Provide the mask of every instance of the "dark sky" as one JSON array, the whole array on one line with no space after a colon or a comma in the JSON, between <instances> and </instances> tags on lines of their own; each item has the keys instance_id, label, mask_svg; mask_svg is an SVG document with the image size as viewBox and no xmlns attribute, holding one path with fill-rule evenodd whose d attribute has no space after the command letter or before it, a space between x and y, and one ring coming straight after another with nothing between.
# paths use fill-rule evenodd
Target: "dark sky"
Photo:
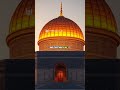
<instances>
[{"instance_id":1,"label":"dark sky","mask_svg":"<svg viewBox=\"0 0 120 90\"><path fill-rule=\"evenodd\" d=\"M1 28L0 33L0 59L5 59L9 58L9 50L7 49L9 49L6 44L6 38L8 34L9 28L10 18L15 10L16 7L21 0L0 0L0 30Z\"/></svg>"},{"instance_id":2,"label":"dark sky","mask_svg":"<svg viewBox=\"0 0 120 90\"><path fill-rule=\"evenodd\" d=\"M12 15L16 7L21 0L0 0L0 59L5 59L9 58L9 52L8 48L9 49L6 44L6 38L8 34L9 28L10 18ZM106 0L109 5L111 8L113 12L117 22L119 35L120 35L120 0ZM120 59L120 47L119 45L118 52L118 56Z\"/></svg>"}]
</instances>

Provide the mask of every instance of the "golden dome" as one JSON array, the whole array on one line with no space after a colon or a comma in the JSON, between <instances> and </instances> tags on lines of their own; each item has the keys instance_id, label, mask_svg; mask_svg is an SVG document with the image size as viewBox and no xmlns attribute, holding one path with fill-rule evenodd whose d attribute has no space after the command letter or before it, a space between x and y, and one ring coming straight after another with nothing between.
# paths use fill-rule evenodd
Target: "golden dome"
<instances>
[{"instance_id":1,"label":"golden dome","mask_svg":"<svg viewBox=\"0 0 120 90\"><path fill-rule=\"evenodd\" d=\"M35 0L22 0L16 9L11 19L9 31L10 34L17 31L29 28L31 28L35 27Z\"/></svg>"},{"instance_id":2,"label":"golden dome","mask_svg":"<svg viewBox=\"0 0 120 90\"><path fill-rule=\"evenodd\" d=\"M88 27L97 28L106 30L110 31L115 32L117 31L117 27L115 19L111 10L105 1L106 0L85 0L85 10L86 8L85 13L86 19L85 17L86 27Z\"/></svg>"},{"instance_id":3,"label":"golden dome","mask_svg":"<svg viewBox=\"0 0 120 90\"><path fill-rule=\"evenodd\" d=\"M62 2L61 5L60 16L48 22L42 29L39 36L38 47L39 45L39 51L83 51L85 43L83 34L79 26L73 21L69 19L64 17L62 11Z\"/></svg>"},{"instance_id":4,"label":"golden dome","mask_svg":"<svg viewBox=\"0 0 120 90\"><path fill-rule=\"evenodd\" d=\"M47 23L42 29L39 36L39 40L46 38L53 37L62 37L60 36L65 37L71 37L78 38L84 40L84 37L82 32L80 28L76 23L69 19L64 17L65 16L59 16L59 17L52 20Z\"/></svg>"}]
</instances>

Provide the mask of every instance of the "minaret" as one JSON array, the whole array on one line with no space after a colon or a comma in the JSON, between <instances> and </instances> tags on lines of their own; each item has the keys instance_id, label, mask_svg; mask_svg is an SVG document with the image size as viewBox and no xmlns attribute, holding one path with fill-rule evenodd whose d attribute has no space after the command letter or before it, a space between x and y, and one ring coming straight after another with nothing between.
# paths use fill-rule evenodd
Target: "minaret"
<instances>
[{"instance_id":1,"label":"minaret","mask_svg":"<svg viewBox=\"0 0 120 90\"><path fill-rule=\"evenodd\" d=\"M61 6L60 11L60 16L63 16L62 6L62 2L61 1L61 5L60 8Z\"/></svg>"}]
</instances>

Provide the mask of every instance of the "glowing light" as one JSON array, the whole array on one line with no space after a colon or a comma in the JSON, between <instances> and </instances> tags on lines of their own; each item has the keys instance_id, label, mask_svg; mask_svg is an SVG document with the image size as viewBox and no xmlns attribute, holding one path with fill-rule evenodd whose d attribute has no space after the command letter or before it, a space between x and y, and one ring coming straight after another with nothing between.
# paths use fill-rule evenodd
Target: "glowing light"
<instances>
[{"instance_id":1,"label":"glowing light","mask_svg":"<svg viewBox=\"0 0 120 90\"><path fill-rule=\"evenodd\" d=\"M61 26L58 25L58 26L56 25L55 26L53 25L53 26L51 26L51 28L57 28L53 30L53 29L52 30L51 29L49 30L49 28L45 30L44 28L41 32L40 34L39 39L47 38L47 37L55 37L55 36L66 36L66 37L75 37L76 38L84 39L82 32L80 31L80 29L78 28L76 29L76 28L72 28L72 29L70 28L68 29L65 27L64 28L61 28ZM74 25L73 27L75 27ZM69 27L71 27L69 26ZM68 24L69 25L69 24Z\"/></svg>"},{"instance_id":2,"label":"glowing light","mask_svg":"<svg viewBox=\"0 0 120 90\"><path fill-rule=\"evenodd\" d=\"M65 75L63 71L58 71L56 76L55 81L60 82L66 81L65 80Z\"/></svg>"},{"instance_id":3,"label":"glowing light","mask_svg":"<svg viewBox=\"0 0 120 90\"><path fill-rule=\"evenodd\" d=\"M61 36L68 37L72 37L84 40L84 37L82 32L79 26L73 21L69 19L64 17L63 14L62 8L62 4L61 2L60 15L59 17L52 20L47 23L42 29L39 36L39 40L46 38L53 37L57 37Z\"/></svg>"}]
</instances>

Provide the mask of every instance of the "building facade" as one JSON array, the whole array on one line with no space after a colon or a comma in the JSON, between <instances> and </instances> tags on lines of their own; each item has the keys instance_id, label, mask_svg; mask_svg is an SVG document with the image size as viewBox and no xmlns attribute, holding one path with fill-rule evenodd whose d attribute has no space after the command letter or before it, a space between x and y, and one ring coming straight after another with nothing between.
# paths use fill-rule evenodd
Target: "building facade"
<instances>
[{"instance_id":1,"label":"building facade","mask_svg":"<svg viewBox=\"0 0 120 90\"><path fill-rule=\"evenodd\" d=\"M85 61L84 52L74 51L75 52L61 51L57 52L57 51L39 51L37 52L36 53L36 70L37 68L36 74L37 78L36 79L36 89L84 89L85 87Z\"/></svg>"},{"instance_id":2,"label":"building facade","mask_svg":"<svg viewBox=\"0 0 120 90\"><path fill-rule=\"evenodd\" d=\"M59 81L59 78L60 82L67 81L78 80L80 80L81 86L84 84L84 69L84 64L79 62L82 62L84 56L80 57L79 58L79 54L83 52L83 47L85 43L85 46L85 58L90 59L107 59L116 58L117 52L117 47L119 46L120 42L120 36L118 36L117 31L117 26L116 21L113 14L111 10L105 1L106 0L85 0L85 19L86 24L85 22L86 31L85 29L86 39L84 43L84 41L83 36L81 30L73 21L69 19L64 17L61 10L60 16L46 24L44 28L42 30L38 41L39 49L40 51L35 55L37 55L36 60L38 62L42 61L47 66L44 66L41 62L39 67L37 64L39 63L36 63L36 67L35 72L36 72L35 77L37 84L40 83L46 84L46 80ZM34 44L35 42L34 38L35 36L35 0L22 0L21 2L16 9L14 14L13 15L11 20L9 34L6 40L8 45L10 49L10 58L17 58L21 59L30 58L34 58L35 56ZM92 87L90 88L95 88L94 83L98 83L96 81L92 83L93 79L94 78L96 74L94 72L91 76L90 73L92 72L87 72L86 78L86 82ZM60 54L56 54L59 55L55 59L53 53L60 51L71 51L64 57L62 56L60 61L64 60L61 66L61 64L58 59ZM107 63L102 67L106 68L106 71L110 70L108 67L111 67L112 64L115 67L113 67L116 71L117 73L117 67L114 65L118 65L119 67L118 61L117 64L114 62L111 64ZM58 25L63 31L58 32L59 30L56 26L52 25L57 22L62 24L68 27L69 25L69 28L65 28ZM73 53L73 58L77 60L80 59L78 63L77 61L76 64L72 59L70 63L65 61L71 60L69 58L65 58L72 55ZM91 71L93 64L89 61L85 61L90 63L87 64L87 71ZM54 51L49 55L53 59L46 60L48 52L44 53L44 51ZM3 69L1 65L1 74L0 72L1 77L3 77L4 67ZM78 51L78 56L74 56L75 53L70 52L72 51ZM98 78L106 79L110 74L112 76L111 72L109 75L104 77L100 76ZM99 69L103 64L99 64L101 65L97 67L95 63L94 62L94 67ZM118 78L118 82L116 82L116 87L119 86L119 76ZM3 84L4 80L0 79L1 84L0 85L3 86ZM110 80L106 80L106 83L110 83L111 78L108 79ZM68 22L71 24L65 24L62 22ZM43 78L38 77L42 73ZM83 74L78 73L78 74L75 73L79 71ZM77 77L77 75L81 75L81 78ZM48 26L49 26L49 24L52 29L50 30ZM49 66L48 62L53 64ZM45 67L51 67L50 69L46 68L45 70ZM68 75L69 73L73 73L74 71L74 74ZM56 76L61 77L65 77L61 79ZM53 27L57 28L55 29L57 30L53 30ZM104 80L99 84L101 85L104 81ZM39 85L36 87L41 88ZM73 29L71 29L71 26L73 26ZM51 75L50 72L54 72ZM73 66L77 65L80 67ZM74 69L69 68L74 67ZM101 72L102 74L105 72ZM75 88L79 88L81 87L77 87ZM64 54L65 52L61 53ZM2 90L2 87L0 87L1 89ZM47 29L47 31L44 30ZM61 69L58 68L61 67ZM68 31L71 30L70 32ZM45 43L47 42L48 44ZM95 72L97 71L92 71ZM110 86L105 86L108 87Z\"/></svg>"},{"instance_id":3,"label":"building facade","mask_svg":"<svg viewBox=\"0 0 120 90\"><path fill-rule=\"evenodd\" d=\"M100 58L98 59L107 58L116 58L117 52L117 48L119 45L120 41L120 37L117 33L117 26L116 21L113 14L111 10L105 1L106 0L95 0L97 1L89 0L85 0L85 20L86 24L85 22L86 31L85 29L86 39L86 58ZM34 58L34 43L35 41L33 37L35 36L35 1L33 0L29 0L29 2L28 4L28 0L22 0L21 2L16 9L13 15L11 20L9 34L6 40L8 45L10 49L10 57L13 58ZM51 25L52 29L50 29L48 27L44 27L41 33L38 44L41 45L41 42L43 45L39 47L40 50L43 51L47 49L49 52L52 48L55 52L54 47L58 48L58 46L54 46L56 41L56 44L58 44L59 38L54 38L51 36L66 36L66 33L69 38L70 37L75 37L80 38L82 39L63 38L63 40L71 40L70 42L72 42L70 51L71 50L73 50L72 47L75 46L77 51L83 47L80 45L84 45L83 36L82 38L81 31L78 26L74 24L76 23L72 23L72 21L66 18L61 14L60 17L56 18L56 19L49 22L48 24L52 25L52 27ZM55 23L61 19L63 20L63 22L59 22L59 24L65 22L64 25L68 25L71 27L67 28L68 31L67 34L65 30L64 30L61 32L57 32L61 30L55 30L57 31L52 30L54 27L58 28L52 24ZM62 44L61 44L59 48L67 48L69 47L60 47L62 46L66 46L70 43L68 42L65 42L65 43L61 41ZM59 26L60 28L64 29L66 28ZM46 40L45 37L49 37L50 38ZM67 22L71 22L70 24L66 24ZM75 30L74 26L75 27L77 27L77 30ZM46 42L48 42L48 45L45 45ZM69 30L74 30L70 32L69 31ZM49 46L51 47L50 50L49 50ZM45 29L49 29L46 31L44 29ZM49 32L47 33L45 35L45 32ZM74 29L72 29L72 25L73 27ZM111 51L113 52L108 52ZM81 39L81 43L80 41Z\"/></svg>"},{"instance_id":4,"label":"building facade","mask_svg":"<svg viewBox=\"0 0 120 90\"><path fill-rule=\"evenodd\" d=\"M85 62L84 47L85 43L84 38L82 31L78 25L73 21L63 16L62 8L62 4L61 2L60 16L48 22L42 29L40 33L38 42L39 50L40 51L36 52L36 81L36 89L82 89L84 90L85 88Z\"/></svg>"}]
</instances>

